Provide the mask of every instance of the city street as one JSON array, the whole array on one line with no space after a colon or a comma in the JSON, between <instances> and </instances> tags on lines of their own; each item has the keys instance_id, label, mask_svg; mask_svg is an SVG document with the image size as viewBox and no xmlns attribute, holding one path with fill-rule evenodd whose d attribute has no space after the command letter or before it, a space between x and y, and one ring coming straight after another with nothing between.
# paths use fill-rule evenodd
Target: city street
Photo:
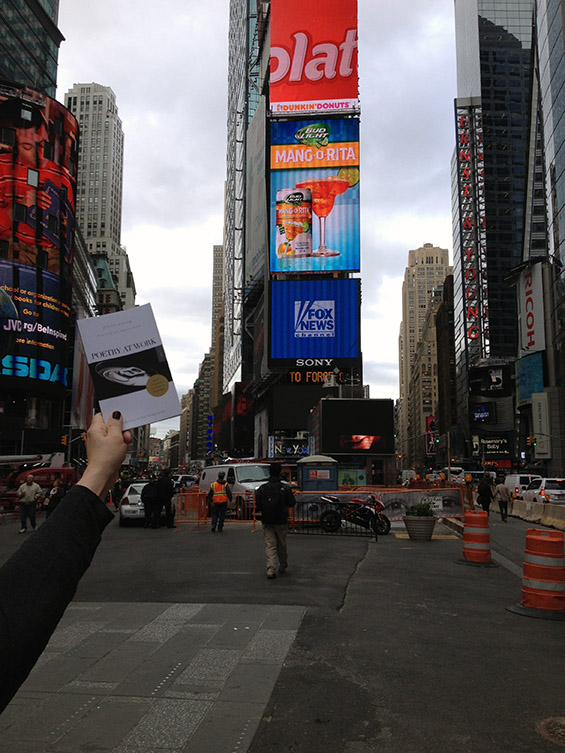
<instances>
[{"instance_id":1,"label":"city street","mask_svg":"<svg viewBox=\"0 0 565 753\"><path fill-rule=\"evenodd\" d=\"M520 601L522 563L527 523L511 518L507 524L491 515L491 549L499 567L486 568L460 565L462 538L445 525L437 525L432 543L408 541L402 524L395 524L392 534L381 539L293 535L289 536L290 573L271 582L265 578L262 534L247 523L230 523L221 536L190 525L156 531L110 525L70 608L35 670L0 720L0 750L7 753L70 751L221 753L296 751L310 753L471 753L555 751L565 744L564 622L524 617L505 610ZM16 521L0 527L0 561L21 544Z\"/></svg>"}]
</instances>

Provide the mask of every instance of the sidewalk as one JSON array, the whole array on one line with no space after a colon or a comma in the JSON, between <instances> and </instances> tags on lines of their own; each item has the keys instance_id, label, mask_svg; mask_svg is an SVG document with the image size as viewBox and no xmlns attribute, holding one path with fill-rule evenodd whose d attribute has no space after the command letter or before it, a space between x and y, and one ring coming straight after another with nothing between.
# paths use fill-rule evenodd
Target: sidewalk
<instances>
[{"instance_id":1,"label":"sidewalk","mask_svg":"<svg viewBox=\"0 0 565 753\"><path fill-rule=\"evenodd\" d=\"M527 524L513 520L504 525L491 518L491 543L494 559L500 554L500 568L460 566L462 539L440 523L432 542L413 543L398 524L387 538L346 541L317 536L291 536L292 571L272 582L254 571L260 538L234 526L206 566L206 578L193 593L208 593L223 602L162 603L79 600L73 602L31 676L0 719L0 752L5 753L282 753L530 753L554 753L559 747L538 731L538 725L565 730L565 624L515 615L505 608L520 601L519 563ZM134 531L126 539L123 532L112 532L100 566L80 588L84 594L98 593L101 565L116 566L111 558L115 541L166 542L168 548L191 546L192 559L201 563L219 538L190 532L145 534ZM221 557L221 550L238 559L238 571L228 573Z\"/></svg>"}]
</instances>

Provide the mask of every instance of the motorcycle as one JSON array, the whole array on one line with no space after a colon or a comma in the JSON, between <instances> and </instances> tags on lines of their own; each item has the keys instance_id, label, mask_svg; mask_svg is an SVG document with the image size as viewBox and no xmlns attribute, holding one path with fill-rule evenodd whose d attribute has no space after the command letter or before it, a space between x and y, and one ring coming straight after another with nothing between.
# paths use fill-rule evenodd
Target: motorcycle
<instances>
[{"instance_id":1,"label":"motorcycle","mask_svg":"<svg viewBox=\"0 0 565 753\"><path fill-rule=\"evenodd\" d=\"M331 505L331 509L326 509L320 516L320 525L324 531L333 533L339 530L343 522L352 523L373 531L376 535L387 535L391 529L391 523L387 516L382 512L384 505L375 495L369 494L367 499L354 498L344 501L333 495L321 496L321 502L327 505Z\"/></svg>"}]
</instances>

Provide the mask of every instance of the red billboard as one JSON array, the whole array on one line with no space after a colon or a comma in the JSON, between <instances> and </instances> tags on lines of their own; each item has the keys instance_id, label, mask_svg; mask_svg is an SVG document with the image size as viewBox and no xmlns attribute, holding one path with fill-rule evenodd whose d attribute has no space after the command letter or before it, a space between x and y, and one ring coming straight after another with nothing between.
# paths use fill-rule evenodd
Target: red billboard
<instances>
[{"instance_id":1,"label":"red billboard","mask_svg":"<svg viewBox=\"0 0 565 753\"><path fill-rule=\"evenodd\" d=\"M72 263L77 163L78 124L73 115L58 102L40 93L24 88L0 85L0 325L3 335L0 352L0 377L32 380L61 389L67 386L67 352L69 345Z\"/></svg>"},{"instance_id":2,"label":"red billboard","mask_svg":"<svg viewBox=\"0 0 565 753\"><path fill-rule=\"evenodd\" d=\"M271 45L270 108L272 113L281 115L348 112L357 111L359 106L358 91L358 71L357 0L313 0L305 5L303 0L271 0Z\"/></svg>"}]
</instances>

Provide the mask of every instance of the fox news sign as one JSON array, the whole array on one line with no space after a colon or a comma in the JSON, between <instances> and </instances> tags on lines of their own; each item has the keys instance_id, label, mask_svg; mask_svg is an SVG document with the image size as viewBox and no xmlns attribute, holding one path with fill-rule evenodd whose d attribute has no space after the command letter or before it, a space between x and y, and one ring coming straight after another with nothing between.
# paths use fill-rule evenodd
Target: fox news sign
<instances>
[{"instance_id":1,"label":"fox news sign","mask_svg":"<svg viewBox=\"0 0 565 753\"><path fill-rule=\"evenodd\" d=\"M338 359L341 364L357 362L359 355L359 333L360 281L356 279L335 280L272 281L270 288L270 323L269 356L273 366L295 366L307 359Z\"/></svg>"}]
</instances>

